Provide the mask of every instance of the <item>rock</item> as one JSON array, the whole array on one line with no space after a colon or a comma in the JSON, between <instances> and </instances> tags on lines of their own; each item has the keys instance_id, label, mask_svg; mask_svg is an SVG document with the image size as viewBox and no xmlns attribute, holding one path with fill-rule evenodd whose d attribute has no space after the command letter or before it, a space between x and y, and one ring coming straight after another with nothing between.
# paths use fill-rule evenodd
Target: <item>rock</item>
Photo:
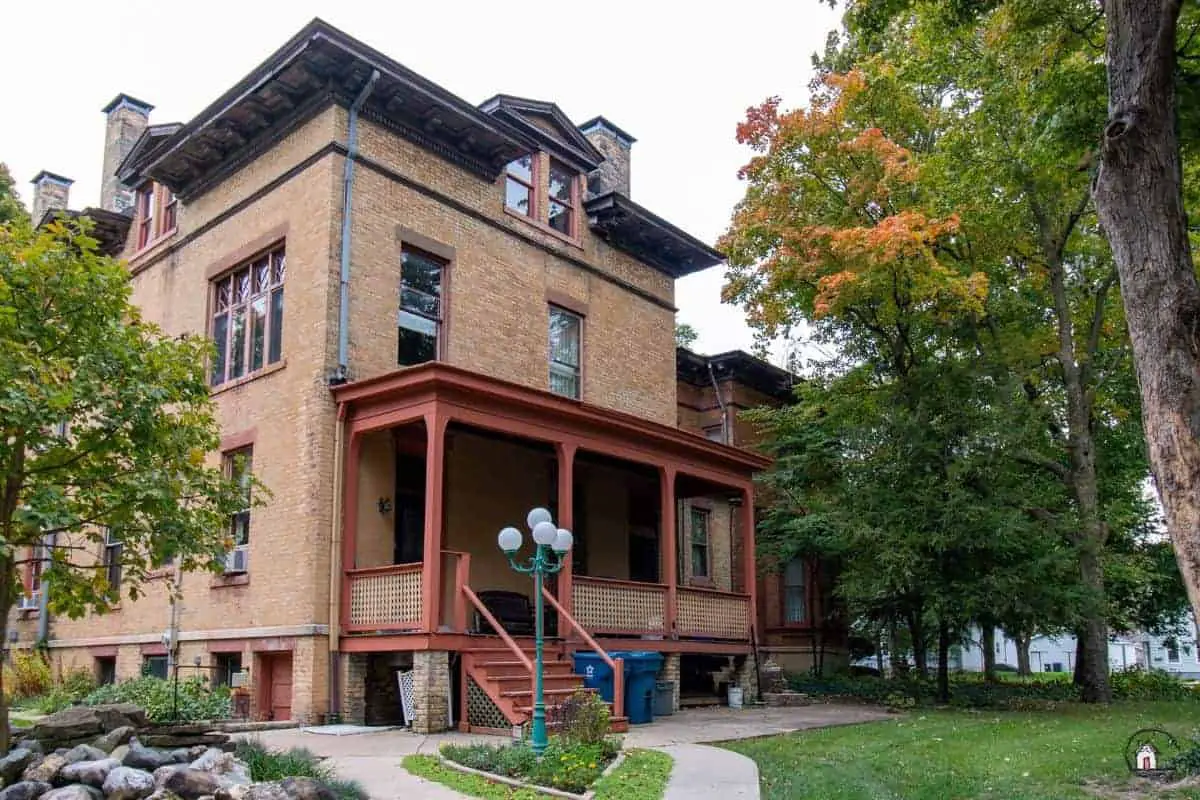
<instances>
[{"instance_id":1,"label":"rock","mask_svg":"<svg viewBox=\"0 0 1200 800\"><path fill-rule=\"evenodd\" d=\"M169 752L168 754L172 764L188 764L194 759L191 748L178 748Z\"/></svg>"},{"instance_id":2,"label":"rock","mask_svg":"<svg viewBox=\"0 0 1200 800\"><path fill-rule=\"evenodd\" d=\"M218 732L187 734L167 734L144 732L138 736L140 742L146 746L166 749L185 748L200 745L219 745L229 740L229 735Z\"/></svg>"},{"instance_id":3,"label":"rock","mask_svg":"<svg viewBox=\"0 0 1200 800\"><path fill-rule=\"evenodd\" d=\"M280 786L287 795L294 800L336 800L336 796L329 787L317 780L309 777L289 777L280 782Z\"/></svg>"},{"instance_id":4,"label":"rock","mask_svg":"<svg viewBox=\"0 0 1200 800\"><path fill-rule=\"evenodd\" d=\"M37 754L41 754L45 752L40 741L29 738L24 738L17 742L16 747L18 749L25 749Z\"/></svg>"},{"instance_id":5,"label":"rock","mask_svg":"<svg viewBox=\"0 0 1200 800\"><path fill-rule=\"evenodd\" d=\"M23 747L18 747L0 759L0 780L6 785L15 782L36 756L35 752Z\"/></svg>"},{"instance_id":6,"label":"rock","mask_svg":"<svg viewBox=\"0 0 1200 800\"><path fill-rule=\"evenodd\" d=\"M145 710L133 703L118 703L92 707L100 721L102 729L106 732L111 732L121 727L141 728L147 725L147 718Z\"/></svg>"},{"instance_id":7,"label":"rock","mask_svg":"<svg viewBox=\"0 0 1200 800\"><path fill-rule=\"evenodd\" d=\"M29 737L43 741L59 741L98 734L102 732L100 716L94 707L78 706L63 709L40 720L29 730Z\"/></svg>"},{"instance_id":8,"label":"rock","mask_svg":"<svg viewBox=\"0 0 1200 800\"><path fill-rule=\"evenodd\" d=\"M232 800L291 800L279 782L264 782L235 787L229 793Z\"/></svg>"},{"instance_id":9,"label":"rock","mask_svg":"<svg viewBox=\"0 0 1200 800\"><path fill-rule=\"evenodd\" d=\"M79 784L75 784L52 790L41 796L43 800L102 800L103 796L98 789L90 786Z\"/></svg>"},{"instance_id":10,"label":"rock","mask_svg":"<svg viewBox=\"0 0 1200 800\"><path fill-rule=\"evenodd\" d=\"M120 726L98 737L93 741L93 745L106 753L110 753L117 747L126 744L136 732L134 728L130 726Z\"/></svg>"},{"instance_id":11,"label":"rock","mask_svg":"<svg viewBox=\"0 0 1200 800\"><path fill-rule=\"evenodd\" d=\"M146 747L136 737L130 740L128 751L121 760L123 766L150 771L155 770L170 763L170 757L163 752Z\"/></svg>"},{"instance_id":12,"label":"rock","mask_svg":"<svg viewBox=\"0 0 1200 800\"><path fill-rule=\"evenodd\" d=\"M105 758L100 760L78 762L64 766L58 776L60 782L81 783L98 788L102 786L110 772L121 764L115 758Z\"/></svg>"},{"instance_id":13,"label":"rock","mask_svg":"<svg viewBox=\"0 0 1200 800\"><path fill-rule=\"evenodd\" d=\"M185 800L197 800L201 797L214 795L221 787L218 777L212 773L185 767L180 767L169 771L163 770L164 780L158 780L159 776L156 772L156 783L161 788L172 792Z\"/></svg>"},{"instance_id":14,"label":"rock","mask_svg":"<svg viewBox=\"0 0 1200 800\"><path fill-rule=\"evenodd\" d=\"M216 776L223 788L229 788L236 785L245 785L251 783L250 775L248 766L236 759L232 754L213 748L208 751L190 765L191 769L210 773Z\"/></svg>"},{"instance_id":15,"label":"rock","mask_svg":"<svg viewBox=\"0 0 1200 800\"><path fill-rule=\"evenodd\" d=\"M127 766L120 766L115 768L110 772L103 785L102 790L108 800L139 800L151 794L155 789L154 777L148 772Z\"/></svg>"},{"instance_id":16,"label":"rock","mask_svg":"<svg viewBox=\"0 0 1200 800\"><path fill-rule=\"evenodd\" d=\"M121 762L127 754L130 748L128 744L123 744L115 748L110 752L109 757L118 761Z\"/></svg>"},{"instance_id":17,"label":"rock","mask_svg":"<svg viewBox=\"0 0 1200 800\"><path fill-rule=\"evenodd\" d=\"M33 800L40 797L52 789L49 783L35 781L23 781L13 784L0 791L0 800Z\"/></svg>"},{"instance_id":18,"label":"rock","mask_svg":"<svg viewBox=\"0 0 1200 800\"><path fill-rule=\"evenodd\" d=\"M156 789L153 793L146 798L146 800L180 800L177 795L169 791L162 789Z\"/></svg>"},{"instance_id":19,"label":"rock","mask_svg":"<svg viewBox=\"0 0 1200 800\"><path fill-rule=\"evenodd\" d=\"M37 782L52 783L62 769L68 763L63 756L54 754L44 757L39 760L34 760L25 770L22 775L22 780L28 782Z\"/></svg>"},{"instance_id":20,"label":"rock","mask_svg":"<svg viewBox=\"0 0 1200 800\"><path fill-rule=\"evenodd\" d=\"M108 752L86 744L82 744L74 747L62 754L68 764L71 764L84 761L96 761L106 759Z\"/></svg>"},{"instance_id":21,"label":"rock","mask_svg":"<svg viewBox=\"0 0 1200 800\"><path fill-rule=\"evenodd\" d=\"M188 748L189 754L188 762L190 763L204 755L210 748L204 745L197 745Z\"/></svg>"}]
</instances>

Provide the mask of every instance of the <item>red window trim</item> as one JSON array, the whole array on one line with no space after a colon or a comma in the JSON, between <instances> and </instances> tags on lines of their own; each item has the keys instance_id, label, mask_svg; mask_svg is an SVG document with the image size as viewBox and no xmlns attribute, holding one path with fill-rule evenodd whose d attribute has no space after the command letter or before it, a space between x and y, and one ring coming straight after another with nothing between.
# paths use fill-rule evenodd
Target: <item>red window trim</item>
<instances>
[{"instance_id":1,"label":"red window trim","mask_svg":"<svg viewBox=\"0 0 1200 800\"><path fill-rule=\"evenodd\" d=\"M286 265L286 240L276 240L270 246L262 248L246 258L209 278L209 310L207 328L209 337L215 339L216 320L221 316L225 316L230 320L226 332L223 357L223 379L215 384L210 364L208 379L211 391L216 392L279 368L285 361L281 338L279 359L270 361L270 344L272 332L271 311L271 300L276 289L283 289L287 284ZM251 365L252 341L249 314L246 319L247 330L244 343L245 368L241 375L230 376L233 334L232 321L234 308L241 306L249 309L252 300L260 295L265 296L267 305L265 318L263 364L255 370ZM233 292L237 290L232 281L240 272L251 269L263 258L268 259L268 278L265 290L259 294L254 291L254 273L250 272L251 292L245 303L234 303ZM220 285L227 279L231 281L229 305L224 309L218 309ZM275 281L275 253L282 253L284 260L284 273L279 282Z\"/></svg>"},{"instance_id":2,"label":"red window trim","mask_svg":"<svg viewBox=\"0 0 1200 800\"><path fill-rule=\"evenodd\" d=\"M580 175L572 170L567 164L548 155L547 175L549 180L550 172L556 165L571 175L567 201L549 195L549 182L547 181L546 225L554 232L573 241L578 240L578 227L580 199L579 195ZM562 232L550 225L549 214L552 202L567 206L568 212L568 231Z\"/></svg>"},{"instance_id":3,"label":"red window trim","mask_svg":"<svg viewBox=\"0 0 1200 800\"><path fill-rule=\"evenodd\" d=\"M541 163L541 152L535 152L530 155L530 182L512 173L508 167L511 163L505 167L505 187L504 208L514 214L534 220L539 220L541 211L539 199L539 194ZM510 179L526 187L529 191L529 208L527 213L523 213L518 209L507 205L507 195L506 182Z\"/></svg>"}]
</instances>

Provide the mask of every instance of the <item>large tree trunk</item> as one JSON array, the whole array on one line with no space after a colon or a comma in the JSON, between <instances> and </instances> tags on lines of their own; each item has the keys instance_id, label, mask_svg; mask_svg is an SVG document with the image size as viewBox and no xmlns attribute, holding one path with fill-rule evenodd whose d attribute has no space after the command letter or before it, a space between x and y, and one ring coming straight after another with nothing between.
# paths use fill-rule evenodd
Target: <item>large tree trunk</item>
<instances>
[{"instance_id":1,"label":"large tree trunk","mask_svg":"<svg viewBox=\"0 0 1200 800\"><path fill-rule=\"evenodd\" d=\"M8 637L7 628L9 615L13 606L15 597L15 572L11 557L0 557L0 641L7 642ZM0 753L7 753L10 745L9 726L9 710L3 678L3 669L0 667Z\"/></svg>"},{"instance_id":2,"label":"large tree trunk","mask_svg":"<svg viewBox=\"0 0 1200 800\"><path fill-rule=\"evenodd\" d=\"M920 677L924 677L928 674L927 669L927 645L921 612L909 614L908 623L912 643L913 663Z\"/></svg>"},{"instance_id":3,"label":"large tree trunk","mask_svg":"<svg viewBox=\"0 0 1200 800\"><path fill-rule=\"evenodd\" d=\"M892 677L903 676L907 675L908 671L908 663L901 646L899 630L894 620L888 624L891 670L890 671Z\"/></svg>"},{"instance_id":4,"label":"large tree trunk","mask_svg":"<svg viewBox=\"0 0 1200 800\"><path fill-rule=\"evenodd\" d=\"M1017 654L1017 674L1023 677L1027 677L1032 674L1030 652L1032 636L1024 633L1020 633L1014 636Z\"/></svg>"},{"instance_id":5,"label":"large tree trunk","mask_svg":"<svg viewBox=\"0 0 1200 800\"><path fill-rule=\"evenodd\" d=\"M1111 700L1111 692L1108 669L1108 628L1103 620L1089 620L1083 620L1079 633L1079 645L1077 649L1077 661L1075 673L1075 683L1081 687L1081 699L1085 702L1107 702ZM1098 665L1103 665L1103 672L1096 672ZM1097 693L1101 687L1104 694Z\"/></svg>"},{"instance_id":6,"label":"large tree trunk","mask_svg":"<svg viewBox=\"0 0 1200 800\"><path fill-rule=\"evenodd\" d=\"M983 661L983 671L985 682L996 682L995 627L989 621L982 625L981 646Z\"/></svg>"},{"instance_id":7,"label":"large tree trunk","mask_svg":"<svg viewBox=\"0 0 1200 800\"><path fill-rule=\"evenodd\" d=\"M1109 115L1101 150L1101 166L1093 189L1099 217L1117 264L1142 402L1142 415L1152 471L1193 610L1200 616L1200 327L1200 292L1190 251L1182 194L1181 159L1176 127L1174 76L1177 21L1182 0L1110 0L1106 3Z\"/></svg>"},{"instance_id":8,"label":"large tree trunk","mask_svg":"<svg viewBox=\"0 0 1200 800\"><path fill-rule=\"evenodd\" d=\"M949 666L950 630L948 622L944 619L939 619L938 630L937 675L937 682L938 700L942 703L949 703Z\"/></svg>"}]
</instances>

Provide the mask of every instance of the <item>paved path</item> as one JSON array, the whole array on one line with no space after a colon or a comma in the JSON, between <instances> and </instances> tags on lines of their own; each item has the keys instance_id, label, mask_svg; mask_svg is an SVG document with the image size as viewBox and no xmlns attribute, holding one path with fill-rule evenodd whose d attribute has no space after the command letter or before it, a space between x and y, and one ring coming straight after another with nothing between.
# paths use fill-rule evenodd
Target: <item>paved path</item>
<instances>
[{"instance_id":1,"label":"paved path","mask_svg":"<svg viewBox=\"0 0 1200 800\"><path fill-rule=\"evenodd\" d=\"M659 748L673 757L675 761L663 800L731 800L735 799L760 800L758 767L754 761L740 754L717 747L693 744L679 744Z\"/></svg>"}]
</instances>

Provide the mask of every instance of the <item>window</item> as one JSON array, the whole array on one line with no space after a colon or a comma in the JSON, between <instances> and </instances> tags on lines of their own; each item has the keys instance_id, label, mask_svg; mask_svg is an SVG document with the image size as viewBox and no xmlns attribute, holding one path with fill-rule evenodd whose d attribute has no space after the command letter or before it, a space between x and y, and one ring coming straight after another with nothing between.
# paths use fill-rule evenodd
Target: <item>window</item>
<instances>
[{"instance_id":1,"label":"window","mask_svg":"<svg viewBox=\"0 0 1200 800\"><path fill-rule=\"evenodd\" d=\"M137 246L139 250L145 247L155 238L154 221L155 187L153 183L149 183L137 191L137 215L138 219L137 238Z\"/></svg>"},{"instance_id":2,"label":"window","mask_svg":"<svg viewBox=\"0 0 1200 800\"><path fill-rule=\"evenodd\" d=\"M178 201L174 193L164 187L163 191L165 198L161 224L161 234L165 234L175 230L177 223L177 213Z\"/></svg>"},{"instance_id":3,"label":"window","mask_svg":"<svg viewBox=\"0 0 1200 800\"><path fill-rule=\"evenodd\" d=\"M556 394L575 399L580 398L580 361L582 317L557 307L551 306L549 328L550 347L549 362L550 390Z\"/></svg>"},{"instance_id":4,"label":"window","mask_svg":"<svg viewBox=\"0 0 1200 800\"><path fill-rule=\"evenodd\" d=\"M227 452L224 457L227 474L242 488L241 509L231 514L229 522L229 538L232 543L232 549L226 558L226 573L247 571L248 549L250 526L252 459L252 446Z\"/></svg>"},{"instance_id":5,"label":"window","mask_svg":"<svg viewBox=\"0 0 1200 800\"><path fill-rule=\"evenodd\" d=\"M19 608L35 608L39 606L42 568L46 554L44 546L40 544L29 547L27 551L27 561L25 569L25 591L23 596L19 598Z\"/></svg>"},{"instance_id":6,"label":"window","mask_svg":"<svg viewBox=\"0 0 1200 800\"><path fill-rule=\"evenodd\" d=\"M724 443L724 434L722 426L719 425L706 428L704 430L705 437L710 441L721 443Z\"/></svg>"},{"instance_id":7,"label":"window","mask_svg":"<svg viewBox=\"0 0 1200 800\"><path fill-rule=\"evenodd\" d=\"M795 558L788 562L784 570L783 580L784 590L784 621L788 624L802 624L807 622L806 593L806 577L807 565L801 558Z\"/></svg>"},{"instance_id":8,"label":"window","mask_svg":"<svg viewBox=\"0 0 1200 800\"><path fill-rule=\"evenodd\" d=\"M522 157L508 164L506 169L505 192L505 206L518 213L531 217L536 218L535 192L536 180L536 156L532 154Z\"/></svg>"},{"instance_id":9,"label":"window","mask_svg":"<svg viewBox=\"0 0 1200 800\"><path fill-rule=\"evenodd\" d=\"M1175 641L1170 641L1165 644L1167 655L1167 660L1171 663L1180 663L1180 654L1178 645Z\"/></svg>"},{"instance_id":10,"label":"window","mask_svg":"<svg viewBox=\"0 0 1200 800\"><path fill-rule=\"evenodd\" d=\"M212 366L211 385L216 386L254 372L280 360L282 344L283 289L286 267L284 247L280 247L236 269L216 282L211 334L217 350Z\"/></svg>"},{"instance_id":11,"label":"window","mask_svg":"<svg viewBox=\"0 0 1200 800\"><path fill-rule=\"evenodd\" d=\"M400 305L398 324L398 363L403 366L418 364L437 360L439 335L441 323L441 299L443 275L446 262L427 253L405 246L401 253L401 272Z\"/></svg>"},{"instance_id":12,"label":"window","mask_svg":"<svg viewBox=\"0 0 1200 800\"><path fill-rule=\"evenodd\" d=\"M167 656L159 656L144 656L142 667L142 675L156 677L165 680L168 678L168 660Z\"/></svg>"},{"instance_id":13,"label":"window","mask_svg":"<svg viewBox=\"0 0 1200 800\"><path fill-rule=\"evenodd\" d=\"M554 229L567 236L573 237L575 233L576 203L576 174L565 166L551 160L549 170L548 224Z\"/></svg>"},{"instance_id":14,"label":"window","mask_svg":"<svg viewBox=\"0 0 1200 800\"><path fill-rule=\"evenodd\" d=\"M121 563L122 543L115 535L111 529L105 531L105 541L102 558L107 580L110 590L114 595L119 594L122 577L122 567Z\"/></svg>"},{"instance_id":15,"label":"window","mask_svg":"<svg viewBox=\"0 0 1200 800\"><path fill-rule=\"evenodd\" d=\"M710 514L708 510L691 506L690 513L690 542L692 577L697 578L704 578L709 577L709 528Z\"/></svg>"},{"instance_id":16,"label":"window","mask_svg":"<svg viewBox=\"0 0 1200 800\"><path fill-rule=\"evenodd\" d=\"M232 685L233 675L242 671L242 658L240 653L219 653L214 655L213 685L218 687Z\"/></svg>"},{"instance_id":17,"label":"window","mask_svg":"<svg viewBox=\"0 0 1200 800\"><path fill-rule=\"evenodd\" d=\"M112 656L95 657L94 669L96 680L98 685L108 685L116 683L116 658Z\"/></svg>"}]
</instances>

